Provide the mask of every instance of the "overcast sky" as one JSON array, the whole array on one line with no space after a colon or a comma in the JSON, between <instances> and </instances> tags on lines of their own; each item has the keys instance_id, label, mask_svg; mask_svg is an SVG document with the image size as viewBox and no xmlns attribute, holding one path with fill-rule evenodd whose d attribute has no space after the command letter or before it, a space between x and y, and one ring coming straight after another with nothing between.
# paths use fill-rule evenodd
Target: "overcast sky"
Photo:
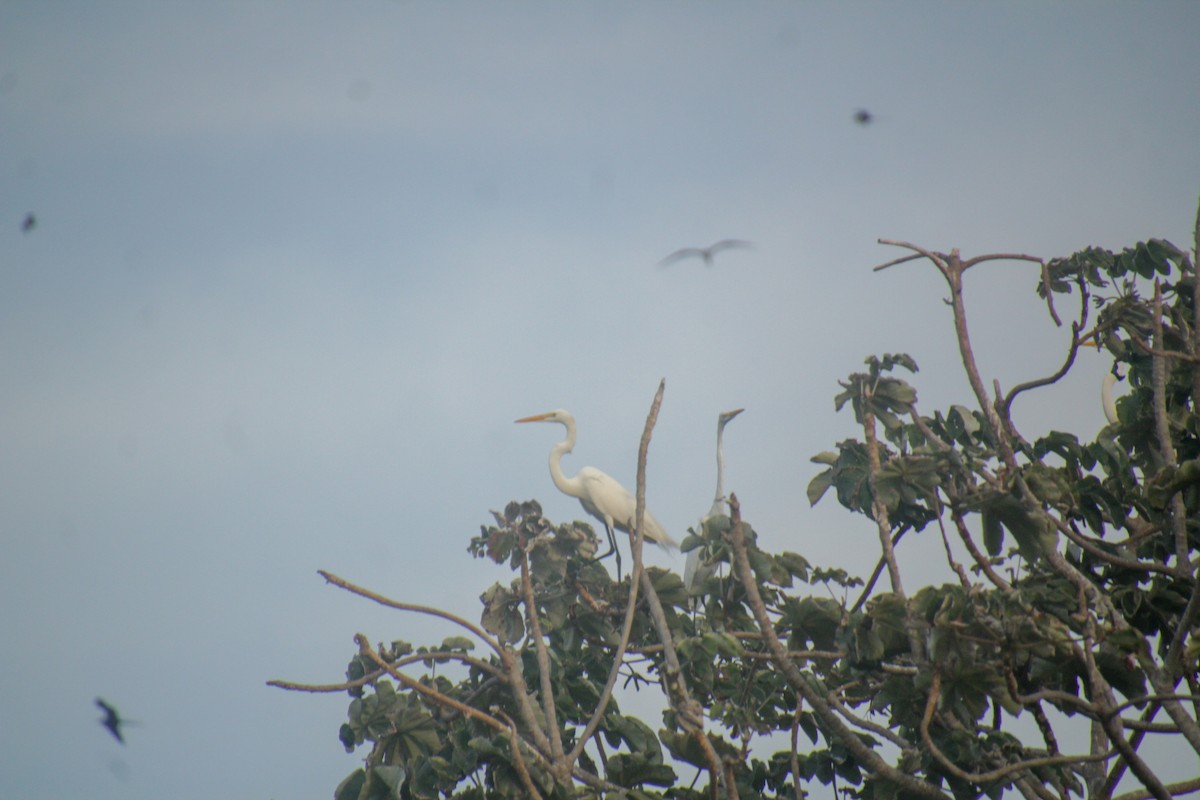
<instances>
[{"instance_id":1,"label":"overcast sky","mask_svg":"<svg viewBox=\"0 0 1200 800\"><path fill-rule=\"evenodd\" d=\"M478 594L511 573L467 556L466 543L510 499L538 498L553 520L582 518L578 503L553 489L544 461L561 427L512 425L514 418L564 407L579 418L579 445L564 467L597 466L632 488L638 439L659 378L668 382L649 462L648 505L677 539L710 507L716 414L747 407L726 433L727 481L769 547L797 550L816 563L867 572L876 558L873 528L829 499L809 510L803 489L817 469L808 458L854 433L851 415L833 413L837 382L873 353L909 351L923 368L915 380L925 412L967 400L939 278L927 263L870 271L901 253L875 239L900 238L935 249L1059 256L1091 244L1116 248L1156 235L1189 248L1200 180L1200 5L1193 3L829 3L17 2L0 6L0 737L2 798L322 798L360 761L336 741L348 697L289 694L263 685L270 678L335 683L353 652L352 636L437 642L459 630L376 608L325 585L315 570L327 569L393 597L478 617ZM967 291L982 372L1007 386L1054 370L1067 340L1035 298L1035 270L1014 261L972 271ZM1104 422L1096 392L1107 363L1093 355L1056 389L1019 401L1016 417L1029 434L1054 426L1090 438ZM96 725L98 694L140 722L123 748ZM756 246L659 268L671 250L733 236ZM940 557L934 537L905 540L906 565ZM682 569L683 558L653 551L652 563Z\"/></svg>"}]
</instances>

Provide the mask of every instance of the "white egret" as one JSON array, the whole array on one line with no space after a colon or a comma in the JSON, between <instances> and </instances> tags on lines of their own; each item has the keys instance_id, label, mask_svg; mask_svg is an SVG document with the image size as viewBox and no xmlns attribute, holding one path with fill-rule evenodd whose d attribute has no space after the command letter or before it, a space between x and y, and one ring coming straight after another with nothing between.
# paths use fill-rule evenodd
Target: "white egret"
<instances>
[{"instance_id":1,"label":"white egret","mask_svg":"<svg viewBox=\"0 0 1200 800\"><path fill-rule=\"evenodd\" d=\"M1117 382L1123 380L1125 365L1120 362L1116 362L1110 371L1105 376L1102 382L1101 397L1103 407L1106 418L1111 425L1119 422L1119 417L1114 397L1114 389Z\"/></svg>"},{"instance_id":2,"label":"white egret","mask_svg":"<svg viewBox=\"0 0 1200 800\"><path fill-rule=\"evenodd\" d=\"M516 423L539 422L551 422L563 425L566 429L566 438L552 447L549 456L549 468L553 482L560 491L579 500L585 511L603 523L611 548L599 558L616 553L618 581L621 573L621 561L613 529L631 533L635 523L636 503L634 496L612 477L598 469L588 466L582 467L575 477L568 478L562 471L560 463L563 455L572 452L576 442L576 426L574 417L567 411L561 409L519 419ZM643 535L645 539L656 543L665 548L679 547L652 514L646 509L643 520Z\"/></svg>"},{"instance_id":3,"label":"white egret","mask_svg":"<svg viewBox=\"0 0 1200 800\"><path fill-rule=\"evenodd\" d=\"M713 503L707 515L701 522L701 530L707 520L724 514L725 497L723 486L724 462L723 457L723 432L726 425L745 409L739 408L734 410L721 413L718 418L716 455L717 461L717 483ZM692 593L693 587L704 582L714 572L714 566L706 564L701 568L700 559L702 548L698 547L688 552L684 573L684 583L688 593Z\"/></svg>"},{"instance_id":4,"label":"white egret","mask_svg":"<svg viewBox=\"0 0 1200 800\"><path fill-rule=\"evenodd\" d=\"M1114 390L1117 382L1123 380L1127 371L1127 365L1118 361L1113 364L1112 370L1103 377L1101 389L1101 398L1104 414L1109 424L1115 424L1119 422L1119 416L1114 397ZM1099 344L1093 339L1089 339L1079 344L1099 349Z\"/></svg>"},{"instance_id":5,"label":"white egret","mask_svg":"<svg viewBox=\"0 0 1200 800\"><path fill-rule=\"evenodd\" d=\"M674 251L659 262L659 266L665 266L688 257L698 257L709 267L713 266L713 258L719 251L735 248L748 248L753 246L752 242L736 239L724 239L713 244L706 248L687 247Z\"/></svg>"}]
</instances>

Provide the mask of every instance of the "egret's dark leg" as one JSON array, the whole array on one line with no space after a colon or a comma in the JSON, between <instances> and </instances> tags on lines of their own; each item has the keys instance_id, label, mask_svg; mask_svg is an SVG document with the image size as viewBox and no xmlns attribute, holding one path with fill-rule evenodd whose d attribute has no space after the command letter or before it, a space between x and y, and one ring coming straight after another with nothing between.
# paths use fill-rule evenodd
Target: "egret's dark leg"
<instances>
[{"instance_id":1,"label":"egret's dark leg","mask_svg":"<svg viewBox=\"0 0 1200 800\"><path fill-rule=\"evenodd\" d=\"M621 579L622 569L621 565L622 563L619 550L613 530L605 520L604 524L607 537L610 545L609 550L600 555L589 560L594 561L599 561L611 555L615 554L617 567L618 583Z\"/></svg>"},{"instance_id":2,"label":"egret's dark leg","mask_svg":"<svg viewBox=\"0 0 1200 800\"><path fill-rule=\"evenodd\" d=\"M615 540L611 534L608 535L610 546L609 550L589 560L595 561L599 561L612 555L616 550ZM606 532L607 534L607 527Z\"/></svg>"},{"instance_id":3,"label":"egret's dark leg","mask_svg":"<svg viewBox=\"0 0 1200 800\"><path fill-rule=\"evenodd\" d=\"M617 578L619 584L622 578L622 564L620 552L616 542L615 537L611 528L607 528L611 547L615 556L617 571Z\"/></svg>"},{"instance_id":4,"label":"egret's dark leg","mask_svg":"<svg viewBox=\"0 0 1200 800\"><path fill-rule=\"evenodd\" d=\"M617 547L616 540L612 530L607 523L604 523L607 537L610 545L609 549L600 555L593 557L590 561L599 561L612 555L616 555L618 578L620 582L621 574L621 559L619 551Z\"/></svg>"}]
</instances>

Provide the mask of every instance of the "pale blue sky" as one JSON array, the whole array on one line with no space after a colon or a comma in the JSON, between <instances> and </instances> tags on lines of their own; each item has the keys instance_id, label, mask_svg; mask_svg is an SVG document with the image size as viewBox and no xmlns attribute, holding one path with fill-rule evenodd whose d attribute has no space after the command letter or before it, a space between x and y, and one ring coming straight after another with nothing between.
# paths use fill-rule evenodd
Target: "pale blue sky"
<instances>
[{"instance_id":1,"label":"pale blue sky","mask_svg":"<svg viewBox=\"0 0 1200 800\"><path fill-rule=\"evenodd\" d=\"M659 378L668 386L650 457L649 505L677 539L711 504L713 432L718 411L746 406L727 434L728 483L769 545L800 551L815 562L865 571L875 561L872 529L831 502L807 509L808 457L853 433L851 417L832 411L837 382L871 353L909 351L923 367L916 381L926 411L966 399L938 277L918 263L874 275L869 268L899 254L874 242L888 236L943 250L1024 252L1048 257L1160 235L1188 247L1200 181L1200 6L1193 3L357 3L210 2L199 4L6 2L0 10L0 650L0 797L324 798L359 761L336 742L346 695L296 696L263 686L268 678L336 682L353 650L351 635L437 641L457 630L375 609L323 585L314 571L326 568L391 596L477 616L479 592L509 574L467 556L465 544L506 500L539 498L553 519L581 518L579 504L553 490L544 460L560 429L512 425L514 418L565 406L579 418L580 444L564 467L598 466L632 487L638 436ZM983 373L1008 385L1053 370L1065 339L1036 300L1030 267L1003 263L972 273L968 289ZM1104 421L1094 394L1106 365L1095 357L1056 390L1018 406L1018 421L1091 435ZM726 252L711 271L697 262L655 267L672 250L728 237L754 240L754 250ZM143 722L122 749L95 724L97 694ZM915 567L941 547L912 536L903 555ZM860 106L878 117L868 128L851 122ZM653 552L654 563L682 568L683 558Z\"/></svg>"}]
</instances>

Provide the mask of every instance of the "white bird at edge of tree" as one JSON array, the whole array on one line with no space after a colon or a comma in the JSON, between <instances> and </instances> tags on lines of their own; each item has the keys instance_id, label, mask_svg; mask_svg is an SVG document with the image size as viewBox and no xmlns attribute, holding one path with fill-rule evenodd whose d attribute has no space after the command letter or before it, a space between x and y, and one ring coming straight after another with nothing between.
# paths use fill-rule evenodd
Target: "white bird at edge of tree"
<instances>
[{"instance_id":1,"label":"white bird at edge of tree","mask_svg":"<svg viewBox=\"0 0 1200 800\"><path fill-rule=\"evenodd\" d=\"M610 547L609 551L597 558L603 558L616 553L618 580L621 574L621 560L613 529L631 533L635 523L636 503L634 496L612 477L600 470L589 466L582 467L574 477L565 476L561 468L561 457L573 451L576 441L576 424L573 415L561 409L518 419L516 423L539 422L551 422L563 425L566 429L566 438L552 447L549 456L549 468L553 482L560 491L579 500L585 511L604 524ZM669 536L663 527L647 509L643 518L643 537L665 548L677 548L678 544Z\"/></svg>"},{"instance_id":2,"label":"white bird at edge of tree","mask_svg":"<svg viewBox=\"0 0 1200 800\"><path fill-rule=\"evenodd\" d=\"M721 413L718 418L716 455L717 461L717 482L713 503L708 513L701 521L701 530L706 520L724 514L725 493L723 487L724 462L723 455L723 434L725 425L745 409L740 408ZM715 568L708 564L700 565L701 546L688 551L684 574L684 585L690 595L694 587L700 585L712 574Z\"/></svg>"},{"instance_id":3,"label":"white bird at edge of tree","mask_svg":"<svg viewBox=\"0 0 1200 800\"><path fill-rule=\"evenodd\" d=\"M1119 381L1124 380L1124 372L1125 366L1120 362L1115 362L1113 367L1105 376L1102 382L1101 395L1102 404L1106 418L1111 425L1120 422L1114 395L1115 384Z\"/></svg>"},{"instance_id":4,"label":"white bird at edge of tree","mask_svg":"<svg viewBox=\"0 0 1200 800\"><path fill-rule=\"evenodd\" d=\"M1117 382L1124 380L1128 368L1123 362L1115 361L1111 370L1103 377L1101 389L1101 400L1104 413L1109 424L1115 424L1119 422L1119 416L1114 396L1114 390ZM1085 346L1092 347L1098 350L1099 346L1093 338L1079 344Z\"/></svg>"}]
</instances>

